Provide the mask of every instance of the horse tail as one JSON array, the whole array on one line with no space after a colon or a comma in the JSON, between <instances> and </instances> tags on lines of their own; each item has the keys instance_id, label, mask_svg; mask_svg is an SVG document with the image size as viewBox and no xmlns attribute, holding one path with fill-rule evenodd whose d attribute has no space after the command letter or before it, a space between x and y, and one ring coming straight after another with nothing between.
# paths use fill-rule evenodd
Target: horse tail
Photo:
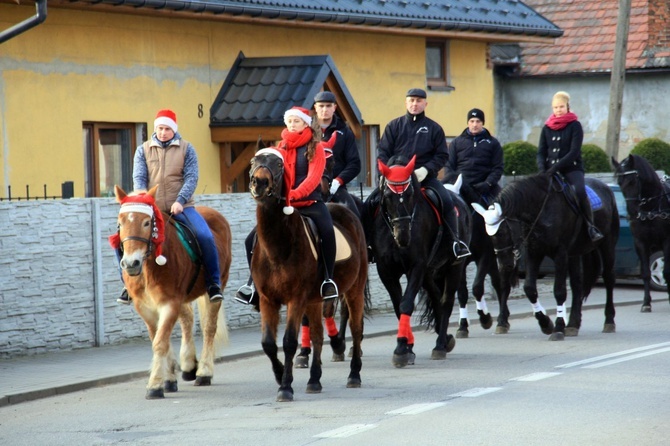
<instances>
[{"instance_id":1,"label":"horse tail","mask_svg":"<svg viewBox=\"0 0 670 446\"><path fill-rule=\"evenodd\" d=\"M372 309L372 301L369 282L369 278L365 283L364 294L364 314L367 319L367 315L369 315Z\"/></svg>"},{"instance_id":2,"label":"horse tail","mask_svg":"<svg viewBox=\"0 0 670 446\"><path fill-rule=\"evenodd\" d=\"M598 251L594 250L582 256L583 282L583 293L582 300L586 301L598 277L600 276L602 267L602 260Z\"/></svg>"},{"instance_id":3,"label":"horse tail","mask_svg":"<svg viewBox=\"0 0 670 446\"><path fill-rule=\"evenodd\" d=\"M427 291L422 288L419 292L418 297L419 297L418 301L422 304L422 312L420 316L420 324L425 326L427 331L428 330L435 328L437 332L437 326L436 315L432 300L429 295Z\"/></svg>"},{"instance_id":4,"label":"horse tail","mask_svg":"<svg viewBox=\"0 0 670 446\"><path fill-rule=\"evenodd\" d=\"M225 308L223 302L219 307L219 313L217 317L217 325L214 340L214 348L216 353L223 345L229 345L229 329L225 312ZM209 313L213 307L209 302L206 294L197 299L198 311L201 328L204 327L209 319Z\"/></svg>"}]
</instances>

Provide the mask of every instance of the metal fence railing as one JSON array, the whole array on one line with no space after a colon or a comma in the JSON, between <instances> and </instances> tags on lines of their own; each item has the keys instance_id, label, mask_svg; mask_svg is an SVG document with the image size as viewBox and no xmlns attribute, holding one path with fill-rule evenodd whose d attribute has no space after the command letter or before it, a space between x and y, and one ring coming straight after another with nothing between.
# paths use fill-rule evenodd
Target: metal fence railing
<instances>
[{"instance_id":1,"label":"metal fence railing","mask_svg":"<svg viewBox=\"0 0 670 446\"><path fill-rule=\"evenodd\" d=\"M28 185L25 186L25 195L12 195L12 185L7 186L7 197L0 197L0 201L10 201L14 200L19 201L24 200L57 199L66 199L73 198L74 194L74 186L72 181L67 181L61 184L61 195L49 195L47 189L47 185L43 184L43 193L40 195L31 195L30 186Z\"/></svg>"}]
</instances>

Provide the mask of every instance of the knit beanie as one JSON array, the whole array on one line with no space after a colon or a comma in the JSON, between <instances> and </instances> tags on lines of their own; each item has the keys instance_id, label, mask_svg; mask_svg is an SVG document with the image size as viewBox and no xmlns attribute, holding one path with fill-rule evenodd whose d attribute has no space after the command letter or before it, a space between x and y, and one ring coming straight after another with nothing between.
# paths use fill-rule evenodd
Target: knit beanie
<instances>
[{"instance_id":1,"label":"knit beanie","mask_svg":"<svg viewBox=\"0 0 670 446\"><path fill-rule=\"evenodd\" d=\"M467 117L467 121L474 118L480 119L482 123L485 123L485 116L483 111L479 109L475 108L474 108L468 112Z\"/></svg>"}]
</instances>

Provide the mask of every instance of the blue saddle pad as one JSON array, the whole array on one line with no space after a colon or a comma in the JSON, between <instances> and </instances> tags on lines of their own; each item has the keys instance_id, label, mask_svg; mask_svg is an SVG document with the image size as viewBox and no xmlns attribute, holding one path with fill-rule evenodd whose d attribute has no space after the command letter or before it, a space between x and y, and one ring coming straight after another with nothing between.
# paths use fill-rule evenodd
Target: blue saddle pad
<instances>
[{"instance_id":1,"label":"blue saddle pad","mask_svg":"<svg viewBox=\"0 0 670 446\"><path fill-rule=\"evenodd\" d=\"M603 204L601 199L592 188L587 185L585 187L587 196L589 199L591 206L592 210L598 210L602 208Z\"/></svg>"}]
</instances>

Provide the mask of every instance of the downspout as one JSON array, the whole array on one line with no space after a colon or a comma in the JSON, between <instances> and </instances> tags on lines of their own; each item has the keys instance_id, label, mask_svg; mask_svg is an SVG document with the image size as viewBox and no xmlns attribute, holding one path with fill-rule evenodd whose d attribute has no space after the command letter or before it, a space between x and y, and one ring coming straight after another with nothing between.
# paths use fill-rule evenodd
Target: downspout
<instances>
[{"instance_id":1,"label":"downspout","mask_svg":"<svg viewBox=\"0 0 670 446\"><path fill-rule=\"evenodd\" d=\"M47 17L47 0L35 0L36 11L36 15L4 31L0 32L0 44L44 22Z\"/></svg>"}]
</instances>

